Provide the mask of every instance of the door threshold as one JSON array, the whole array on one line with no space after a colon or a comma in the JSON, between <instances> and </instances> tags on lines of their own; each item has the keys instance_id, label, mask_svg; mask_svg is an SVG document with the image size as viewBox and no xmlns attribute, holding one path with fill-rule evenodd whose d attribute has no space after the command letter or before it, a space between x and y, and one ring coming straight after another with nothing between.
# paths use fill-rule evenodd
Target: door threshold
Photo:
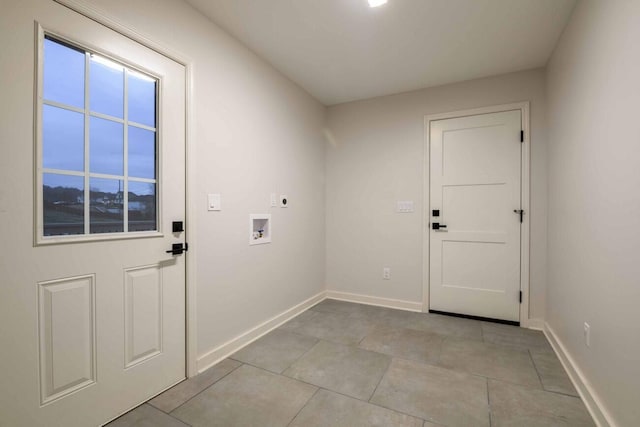
<instances>
[{"instance_id":1,"label":"door threshold","mask_svg":"<svg viewBox=\"0 0 640 427\"><path fill-rule=\"evenodd\" d=\"M509 325L516 326L520 326L520 321L514 321L477 316L455 313L433 310L429 310L429 313L449 316L469 319L489 322Z\"/></svg>"}]
</instances>

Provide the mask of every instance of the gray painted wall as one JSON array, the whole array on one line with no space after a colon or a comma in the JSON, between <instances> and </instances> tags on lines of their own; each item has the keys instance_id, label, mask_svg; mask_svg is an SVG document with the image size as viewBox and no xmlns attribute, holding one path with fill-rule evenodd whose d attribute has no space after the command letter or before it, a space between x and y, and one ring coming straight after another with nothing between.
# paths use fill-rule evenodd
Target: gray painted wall
<instances>
[{"instance_id":1,"label":"gray painted wall","mask_svg":"<svg viewBox=\"0 0 640 427\"><path fill-rule=\"evenodd\" d=\"M543 319L546 283L546 107L544 70L537 69L339 105L328 108L328 134L326 174L327 232L327 288L331 290L421 303L423 296L422 212L424 200L423 165L425 115L524 101L531 101L531 262L530 266L531 294L530 317ZM397 214L395 210L397 200L414 200L415 214ZM382 280L383 265L391 268L391 280Z\"/></svg>"},{"instance_id":2,"label":"gray painted wall","mask_svg":"<svg viewBox=\"0 0 640 427\"><path fill-rule=\"evenodd\" d=\"M614 421L621 426L636 426L640 417L640 309L640 261L640 174L639 170L640 142L638 127L640 87L640 1L585 1L579 3L551 59L547 72L549 111L549 219L547 321ZM583 336L584 321L591 325L591 347L586 348Z\"/></svg>"}]
</instances>

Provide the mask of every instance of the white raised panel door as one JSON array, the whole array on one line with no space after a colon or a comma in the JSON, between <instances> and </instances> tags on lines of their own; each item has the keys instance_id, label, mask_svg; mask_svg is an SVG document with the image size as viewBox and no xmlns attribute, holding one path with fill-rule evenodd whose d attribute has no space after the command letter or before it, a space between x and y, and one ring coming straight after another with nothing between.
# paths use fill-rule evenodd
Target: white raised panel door
<instances>
[{"instance_id":1,"label":"white raised panel door","mask_svg":"<svg viewBox=\"0 0 640 427\"><path fill-rule=\"evenodd\" d=\"M433 121L430 125L430 208L440 210L440 217L431 217L431 221L446 225L445 229L435 230L430 226L430 310L512 321L519 321L520 264L520 216L513 211L521 207L521 112L518 110Z\"/></svg>"},{"instance_id":2,"label":"white raised panel door","mask_svg":"<svg viewBox=\"0 0 640 427\"><path fill-rule=\"evenodd\" d=\"M2 250L2 284L0 292L1 350L0 424L10 426L93 426L103 424L183 379L185 375L185 256L165 253L173 243L184 242L184 233L172 233L171 222L185 218L185 70L183 66L115 32L52 1L26 0L4 9L0 24L0 37L13 45L0 55L0 69L14 71L2 74L3 103L10 100L11 106L0 117L0 139L3 151L0 217L3 238L12 250ZM38 236L37 178L40 165L33 142L38 100L34 93L34 71L38 65L34 58L42 37L34 28L34 21L51 34L66 38L89 50L101 53L157 77L159 82L157 159L158 229L135 237L125 235L99 236L107 239L49 244Z\"/></svg>"}]
</instances>

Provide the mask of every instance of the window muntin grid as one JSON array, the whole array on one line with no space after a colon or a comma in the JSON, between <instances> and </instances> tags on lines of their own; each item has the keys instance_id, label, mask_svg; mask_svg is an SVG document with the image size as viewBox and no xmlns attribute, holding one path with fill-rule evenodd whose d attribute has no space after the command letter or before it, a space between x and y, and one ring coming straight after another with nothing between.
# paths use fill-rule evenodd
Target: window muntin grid
<instances>
[{"instance_id":1,"label":"window muntin grid","mask_svg":"<svg viewBox=\"0 0 640 427\"><path fill-rule=\"evenodd\" d=\"M42 223L42 237L53 237L158 231L158 128L158 79L96 53L85 50L46 34L43 41L41 121L41 161L40 168Z\"/></svg>"}]
</instances>

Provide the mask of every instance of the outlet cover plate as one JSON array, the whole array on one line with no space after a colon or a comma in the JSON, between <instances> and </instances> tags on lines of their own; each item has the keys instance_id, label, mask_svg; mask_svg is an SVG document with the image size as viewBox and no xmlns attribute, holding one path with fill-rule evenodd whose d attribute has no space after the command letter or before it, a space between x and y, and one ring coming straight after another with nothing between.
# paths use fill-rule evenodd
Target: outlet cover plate
<instances>
[{"instance_id":1,"label":"outlet cover plate","mask_svg":"<svg viewBox=\"0 0 640 427\"><path fill-rule=\"evenodd\" d=\"M586 347L590 348L590 326L586 321L584 324L584 338Z\"/></svg>"}]
</instances>

